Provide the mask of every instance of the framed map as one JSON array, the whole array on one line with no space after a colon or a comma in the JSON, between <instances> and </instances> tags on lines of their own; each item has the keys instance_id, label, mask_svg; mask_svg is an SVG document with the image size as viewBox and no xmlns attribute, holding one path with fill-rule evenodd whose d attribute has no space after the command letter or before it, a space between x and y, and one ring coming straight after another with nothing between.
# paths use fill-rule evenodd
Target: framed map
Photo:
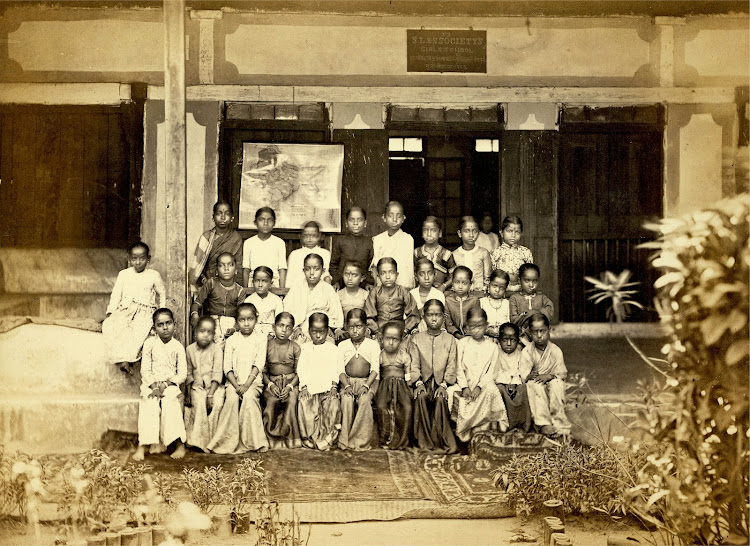
<instances>
[{"instance_id":1,"label":"framed map","mask_svg":"<svg viewBox=\"0 0 750 546\"><path fill-rule=\"evenodd\" d=\"M264 206L271 206L276 213L276 229L301 229L305 221L316 220L321 226L321 230L327 232L338 232L341 228L341 198L344 152L343 145L255 143L243 141L243 153L239 207L239 229L255 229L254 219L257 209Z\"/></svg>"}]
</instances>

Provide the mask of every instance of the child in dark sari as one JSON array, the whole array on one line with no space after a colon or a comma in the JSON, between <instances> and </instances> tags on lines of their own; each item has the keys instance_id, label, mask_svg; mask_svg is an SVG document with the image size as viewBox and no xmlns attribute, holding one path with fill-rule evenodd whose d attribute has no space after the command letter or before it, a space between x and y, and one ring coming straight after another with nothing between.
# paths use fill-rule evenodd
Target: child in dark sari
<instances>
[{"instance_id":1,"label":"child in dark sari","mask_svg":"<svg viewBox=\"0 0 750 546\"><path fill-rule=\"evenodd\" d=\"M242 269L238 266L243 263L243 240L237 230L233 228L234 214L232 205L228 201L220 200L213 206L213 218L215 226L202 234L196 247L189 273L189 280L193 293L209 279L215 277L217 272L217 258L224 253L231 253L234 257L234 262L238 265L235 282L242 284Z\"/></svg>"}]
</instances>

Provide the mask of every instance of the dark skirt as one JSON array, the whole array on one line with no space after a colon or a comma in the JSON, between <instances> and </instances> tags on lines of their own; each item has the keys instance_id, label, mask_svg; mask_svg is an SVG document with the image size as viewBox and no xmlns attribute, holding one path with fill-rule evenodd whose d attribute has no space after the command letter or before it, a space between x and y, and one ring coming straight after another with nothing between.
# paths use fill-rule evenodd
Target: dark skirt
<instances>
[{"instance_id":1,"label":"dark skirt","mask_svg":"<svg viewBox=\"0 0 750 546\"><path fill-rule=\"evenodd\" d=\"M446 396L434 397L438 386L432 376L425 384L426 392L417 396L414 403L413 431L417 446L422 449L431 450L443 450L454 454L457 450L457 444L454 434L451 429L450 413Z\"/></svg>"},{"instance_id":2,"label":"dark skirt","mask_svg":"<svg viewBox=\"0 0 750 546\"><path fill-rule=\"evenodd\" d=\"M297 448L302 446L297 410L298 400L298 388L294 387L286 400L282 400L271 393L268 389L264 390L265 407L263 413L263 418L265 429L271 448ZM271 380L280 390L292 380L294 374L271 376Z\"/></svg>"},{"instance_id":3,"label":"dark skirt","mask_svg":"<svg viewBox=\"0 0 750 546\"><path fill-rule=\"evenodd\" d=\"M412 392L404 379L396 377L389 377L381 380L376 395L376 401L379 442L382 447L389 449L402 449L409 446L409 439L412 417Z\"/></svg>"},{"instance_id":4,"label":"dark skirt","mask_svg":"<svg viewBox=\"0 0 750 546\"><path fill-rule=\"evenodd\" d=\"M508 430L516 428L528 433L531 429L532 417L528 399L526 385L513 385L497 384L500 393L506 408L509 424Z\"/></svg>"}]
</instances>

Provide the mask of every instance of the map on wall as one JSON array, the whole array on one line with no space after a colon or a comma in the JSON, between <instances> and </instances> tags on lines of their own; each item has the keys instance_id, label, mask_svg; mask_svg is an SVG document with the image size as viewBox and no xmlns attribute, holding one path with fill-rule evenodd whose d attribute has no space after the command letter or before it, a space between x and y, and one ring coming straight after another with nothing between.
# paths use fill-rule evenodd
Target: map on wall
<instances>
[{"instance_id":1,"label":"map on wall","mask_svg":"<svg viewBox=\"0 0 750 546\"><path fill-rule=\"evenodd\" d=\"M314 220L321 224L321 231L338 232L341 228L341 197L344 151L343 145L274 144L244 142L239 207L239 229L255 229L254 219L257 209L264 206L271 206L277 214L276 229L301 229L305 222Z\"/></svg>"}]
</instances>

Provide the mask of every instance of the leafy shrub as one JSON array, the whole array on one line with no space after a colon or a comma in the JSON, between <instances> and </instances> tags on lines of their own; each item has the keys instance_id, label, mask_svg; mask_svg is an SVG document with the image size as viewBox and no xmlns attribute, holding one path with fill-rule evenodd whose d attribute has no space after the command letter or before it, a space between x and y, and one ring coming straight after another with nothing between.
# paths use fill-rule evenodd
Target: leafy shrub
<instances>
[{"instance_id":1,"label":"leafy shrub","mask_svg":"<svg viewBox=\"0 0 750 546\"><path fill-rule=\"evenodd\" d=\"M220 465L210 467L206 467L201 471L193 469L184 468L183 473L184 481L191 495L193 501L204 514L209 514L215 505L225 503L227 503L229 496L229 476L228 472L222 469Z\"/></svg>"}]
</instances>

